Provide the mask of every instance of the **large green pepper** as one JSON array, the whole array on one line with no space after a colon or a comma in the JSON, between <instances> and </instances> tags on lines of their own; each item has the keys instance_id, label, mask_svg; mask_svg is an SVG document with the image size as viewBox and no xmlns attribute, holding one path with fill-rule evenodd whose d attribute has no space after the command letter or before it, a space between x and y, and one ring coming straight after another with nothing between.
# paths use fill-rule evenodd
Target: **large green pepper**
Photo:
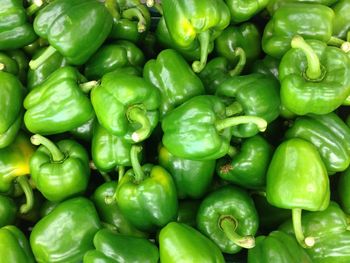
<instances>
[{"instance_id":1,"label":"large green pepper","mask_svg":"<svg viewBox=\"0 0 350 263\"><path fill-rule=\"evenodd\" d=\"M332 113L322 115L310 114L297 118L285 134L286 139L296 137L301 138L310 142L317 148L326 167L329 174L333 174L347 169L350 164L350 129L342 120L342 119L332 112Z\"/></svg>"},{"instance_id":2,"label":"large green pepper","mask_svg":"<svg viewBox=\"0 0 350 263\"><path fill-rule=\"evenodd\" d=\"M85 65L84 75L89 79L100 79L103 75L107 73L121 68L130 67L142 68L146 60L142 52L134 43L124 40L120 40L104 46L103 46L89 59Z\"/></svg>"},{"instance_id":3,"label":"large green pepper","mask_svg":"<svg viewBox=\"0 0 350 263\"><path fill-rule=\"evenodd\" d=\"M73 263L80 262L87 251L93 249L93 238L95 234L101 227L99 218L93 203L84 197L72 198L61 203L50 213L37 222L34 226L30 235L30 244L37 262L56 262Z\"/></svg>"},{"instance_id":4,"label":"large green pepper","mask_svg":"<svg viewBox=\"0 0 350 263\"><path fill-rule=\"evenodd\" d=\"M199 95L204 94L204 88L202 82L189 66L183 57L174 50L168 49L159 53L156 60L154 59L148 61L145 66L143 72L144 78L158 88L161 94L160 115L161 117L190 98Z\"/></svg>"},{"instance_id":5,"label":"large green pepper","mask_svg":"<svg viewBox=\"0 0 350 263\"><path fill-rule=\"evenodd\" d=\"M248 251L248 263L280 262L287 263L294 263L298 262L309 263L313 262L310 258L306 251L296 242L294 238L285 233L281 231L273 231L267 236L260 236L256 238L256 246Z\"/></svg>"},{"instance_id":6,"label":"large green pepper","mask_svg":"<svg viewBox=\"0 0 350 263\"><path fill-rule=\"evenodd\" d=\"M21 230L15 226L9 225L4 227L0 228L0 255L2 256L2 260L7 263L35 263L34 258L32 253L27 239Z\"/></svg>"},{"instance_id":7,"label":"large green pepper","mask_svg":"<svg viewBox=\"0 0 350 263\"><path fill-rule=\"evenodd\" d=\"M27 110L24 115L24 123L29 131L43 135L55 134L69 131L83 124L92 118L94 114L93 108L89 99L82 90L83 85L82 82L86 81L85 77L80 74L76 68L66 66L57 70L48 77L44 82L28 93L24 100L23 107Z\"/></svg>"},{"instance_id":8,"label":"large green pepper","mask_svg":"<svg viewBox=\"0 0 350 263\"><path fill-rule=\"evenodd\" d=\"M34 41L37 37L34 31L31 23L29 23L26 11L23 5L23 0L2 0L0 8L0 50L14 49L23 47L29 44Z\"/></svg>"},{"instance_id":9,"label":"large green pepper","mask_svg":"<svg viewBox=\"0 0 350 263\"><path fill-rule=\"evenodd\" d=\"M9 197L4 195L0 195L0 228L4 226L13 224L16 218L16 216L17 210L18 210L16 205L12 198Z\"/></svg>"},{"instance_id":10,"label":"large green pepper","mask_svg":"<svg viewBox=\"0 0 350 263\"><path fill-rule=\"evenodd\" d=\"M266 184L266 172L272 156L272 147L261 135L256 135L243 141L242 143L238 148L240 149L233 152L228 160L225 158L219 161L217 167L217 174L223 179L242 187L255 189L264 187Z\"/></svg>"},{"instance_id":11,"label":"large green pepper","mask_svg":"<svg viewBox=\"0 0 350 263\"><path fill-rule=\"evenodd\" d=\"M40 10L35 18L33 23L35 32L41 37L48 40L50 47L38 58L30 62L30 68L35 69L41 64L50 56L57 51L63 55L71 65L80 65L85 63L93 53L95 53L108 36L112 27L112 18L104 4L96 0L86 0L82 2L81 0L57 0L50 3Z\"/></svg>"},{"instance_id":12,"label":"large green pepper","mask_svg":"<svg viewBox=\"0 0 350 263\"><path fill-rule=\"evenodd\" d=\"M160 95L158 89L147 82L142 78L125 74L111 72L104 75L101 81L101 85L93 89L91 93L91 100L99 123L108 131L113 134L124 138L131 142L139 142L148 138L158 122L159 113L158 110L160 103ZM104 107L107 103L108 107Z\"/></svg>"},{"instance_id":13,"label":"large green pepper","mask_svg":"<svg viewBox=\"0 0 350 263\"><path fill-rule=\"evenodd\" d=\"M177 194L179 199L188 198L201 198L207 191L212 181L215 170L215 166L216 162L215 160L192 160L186 159L172 155L164 146L160 146L159 153L158 157L160 165L169 171L173 178L176 186Z\"/></svg>"},{"instance_id":14,"label":"large green pepper","mask_svg":"<svg viewBox=\"0 0 350 263\"><path fill-rule=\"evenodd\" d=\"M215 39L229 24L230 20L230 13L228 8L225 4L223 0L215 0L211 1L205 0L162 0L163 15L170 35L176 45L186 49L192 45L194 41L199 41L200 45L200 60L193 63L192 67L195 72L200 72L205 66L209 50L209 43Z\"/></svg>"},{"instance_id":15,"label":"large green pepper","mask_svg":"<svg viewBox=\"0 0 350 263\"><path fill-rule=\"evenodd\" d=\"M239 76L234 76L229 78L219 85L216 91L216 95L220 97L225 97L234 101L236 108L232 110L232 113L240 115L244 115L257 116L263 118L268 124L274 120L279 116L280 108L279 85L278 81L274 78L256 73L254 74ZM249 137L253 136L259 132L259 128L254 123L250 123L233 127L232 130L234 136L239 137Z\"/></svg>"},{"instance_id":16,"label":"large green pepper","mask_svg":"<svg viewBox=\"0 0 350 263\"><path fill-rule=\"evenodd\" d=\"M292 209L293 225L295 231L295 235L300 245L304 247L312 247L314 244L314 239L308 236L304 236L301 223L301 214L302 210L315 211L320 211L325 210L328 206L330 198L330 191L328 175L324 164L316 147L307 141L297 138L292 138L281 143L275 151L267 172L267 180L266 189L267 199L269 203L279 208Z\"/></svg>"},{"instance_id":17,"label":"large green pepper","mask_svg":"<svg viewBox=\"0 0 350 263\"><path fill-rule=\"evenodd\" d=\"M194 228L182 223L171 222L160 231L159 238L160 261L168 263L189 262L214 263L224 263L225 260L220 250L214 242L213 242Z\"/></svg>"},{"instance_id":18,"label":"large green pepper","mask_svg":"<svg viewBox=\"0 0 350 263\"><path fill-rule=\"evenodd\" d=\"M247 192L235 186L226 186L216 190L205 197L201 204L197 213L197 228L204 234L216 243L222 252L232 254L239 252L243 248L251 248L255 246L255 241L254 236L258 230L259 222L258 215L254 205L253 201Z\"/></svg>"},{"instance_id":19,"label":"large green pepper","mask_svg":"<svg viewBox=\"0 0 350 263\"><path fill-rule=\"evenodd\" d=\"M225 0L226 3L229 8L231 15L231 22L237 24L235 23L239 23L250 20L253 16L261 11L266 7L269 2L269 0Z\"/></svg>"},{"instance_id":20,"label":"large green pepper","mask_svg":"<svg viewBox=\"0 0 350 263\"><path fill-rule=\"evenodd\" d=\"M266 54L280 59L290 48L291 44L291 39L296 35L300 35L307 39L314 39L322 41L326 43L329 41L332 35L334 14L333 10L326 6L317 4L297 3L290 3L292 4L285 5L278 9L265 27L262 39L262 47ZM298 65L298 63L293 62L293 65Z\"/></svg>"},{"instance_id":21,"label":"large green pepper","mask_svg":"<svg viewBox=\"0 0 350 263\"><path fill-rule=\"evenodd\" d=\"M210 95L200 95L190 99L170 112L163 118L162 125L162 129L164 133L162 140L163 144L169 151L173 155L188 159L197 160L211 160L220 158L227 154L230 148L231 132L232 126L249 123L255 123L260 131L264 131L267 125L266 121L260 117L250 116L226 117L231 110L230 106L226 107L225 105L218 97Z\"/></svg>"},{"instance_id":22,"label":"large green pepper","mask_svg":"<svg viewBox=\"0 0 350 263\"><path fill-rule=\"evenodd\" d=\"M87 252L84 256L83 263L92 263L103 262L107 263L130 262L157 263L159 259L159 252L157 246L145 238L128 236L115 233L110 230L106 229L100 229L95 235L93 240L96 250L92 250Z\"/></svg>"},{"instance_id":23,"label":"large green pepper","mask_svg":"<svg viewBox=\"0 0 350 263\"><path fill-rule=\"evenodd\" d=\"M270 0L266 8L269 13L271 16L275 13L277 9L284 5L292 3L301 3L320 4L330 6L334 4L340 0Z\"/></svg>"},{"instance_id":24,"label":"large green pepper","mask_svg":"<svg viewBox=\"0 0 350 263\"><path fill-rule=\"evenodd\" d=\"M330 113L339 107L350 94L350 60L345 53L340 48L328 46L323 42L315 40L304 40L299 36L295 36L292 41L292 49L285 54L282 59L279 68L279 77L281 85L281 103L290 111L299 115L304 115L308 113L323 114Z\"/></svg>"},{"instance_id":25,"label":"large green pepper","mask_svg":"<svg viewBox=\"0 0 350 263\"><path fill-rule=\"evenodd\" d=\"M119 180L115 196L120 209L127 219L138 229L148 231L153 231L160 227L164 226L171 221L176 219L178 203L176 191L176 187L170 174L163 168L157 165L147 164L141 167L141 166L138 160L138 154L141 150L140 146L133 145L131 149L130 156L133 168L126 172L126 174Z\"/></svg>"},{"instance_id":26,"label":"large green pepper","mask_svg":"<svg viewBox=\"0 0 350 263\"><path fill-rule=\"evenodd\" d=\"M334 10L335 16L333 26L333 35L346 40L347 34L350 30L350 1L348 0L340 0L332 6L333 12Z\"/></svg>"},{"instance_id":27,"label":"large green pepper","mask_svg":"<svg viewBox=\"0 0 350 263\"><path fill-rule=\"evenodd\" d=\"M343 212L337 203L332 201L324 211L310 212L303 214L302 219L302 225L305 235L314 238L314 245L306 250L313 262L318 263L329 263L334 262L345 263L350 261L350 228L348 215ZM282 225L281 225L279 229L293 235L292 221L288 221Z\"/></svg>"},{"instance_id":28,"label":"large green pepper","mask_svg":"<svg viewBox=\"0 0 350 263\"><path fill-rule=\"evenodd\" d=\"M31 177L37 188L47 200L58 202L75 195L81 194L86 190L89 180L90 175L89 160L88 154L84 147L73 140L62 140L57 143L57 145L48 139L38 134L31 136L31 142L35 145L41 145L32 156L30 160L30 169Z\"/></svg>"}]
</instances>

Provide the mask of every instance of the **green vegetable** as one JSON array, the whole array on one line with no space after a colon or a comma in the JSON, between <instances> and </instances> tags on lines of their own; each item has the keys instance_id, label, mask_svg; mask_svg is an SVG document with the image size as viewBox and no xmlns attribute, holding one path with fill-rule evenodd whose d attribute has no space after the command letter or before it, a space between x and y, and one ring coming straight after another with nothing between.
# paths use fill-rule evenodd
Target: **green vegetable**
<instances>
[{"instance_id":1,"label":"green vegetable","mask_svg":"<svg viewBox=\"0 0 350 263\"><path fill-rule=\"evenodd\" d=\"M4 226L13 224L15 221L18 208L12 198L9 197L4 195L0 195L0 228Z\"/></svg>"},{"instance_id":2,"label":"green vegetable","mask_svg":"<svg viewBox=\"0 0 350 263\"><path fill-rule=\"evenodd\" d=\"M269 2L269 0L225 0L226 3L230 10L231 16L231 22L234 23L240 23L248 20L261 11L266 7Z\"/></svg>"},{"instance_id":3,"label":"green vegetable","mask_svg":"<svg viewBox=\"0 0 350 263\"><path fill-rule=\"evenodd\" d=\"M332 7L333 10L335 14L334 18L333 27L333 35L346 40L347 34L350 30L350 1L348 0L338 0Z\"/></svg>"}]
</instances>

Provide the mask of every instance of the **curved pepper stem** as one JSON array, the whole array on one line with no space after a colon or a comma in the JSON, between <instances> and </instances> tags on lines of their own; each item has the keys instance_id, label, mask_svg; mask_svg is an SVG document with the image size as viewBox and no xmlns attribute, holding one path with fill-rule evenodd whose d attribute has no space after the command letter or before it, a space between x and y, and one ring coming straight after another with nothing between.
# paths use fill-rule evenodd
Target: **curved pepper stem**
<instances>
[{"instance_id":1,"label":"curved pepper stem","mask_svg":"<svg viewBox=\"0 0 350 263\"><path fill-rule=\"evenodd\" d=\"M34 198L33 191L31 187L27 177L25 176L18 176L16 180L19 185L23 191L25 195L26 199L26 203L21 205L20 209L20 213L24 213L23 214L28 212L33 208L34 204Z\"/></svg>"},{"instance_id":2,"label":"curved pepper stem","mask_svg":"<svg viewBox=\"0 0 350 263\"><path fill-rule=\"evenodd\" d=\"M140 142L144 140L150 135L151 131L151 125L147 116L146 112L142 108L138 106L133 106L135 107L131 107L128 109L126 114L128 119L132 122L134 122L140 124L141 126L138 130L134 131L131 137L134 142Z\"/></svg>"},{"instance_id":3,"label":"curved pepper stem","mask_svg":"<svg viewBox=\"0 0 350 263\"><path fill-rule=\"evenodd\" d=\"M312 237L305 237L303 233L301 220L302 216L301 218L302 209L296 208L294 209L292 209L292 213L293 227L296 239L301 246L305 248L309 248L313 246L315 242L315 239Z\"/></svg>"},{"instance_id":4,"label":"curved pepper stem","mask_svg":"<svg viewBox=\"0 0 350 263\"><path fill-rule=\"evenodd\" d=\"M94 88L100 85L100 81L92 80L93 81L89 81L84 83L80 83L79 86L82 91L87 94L88 93Z\"/></svg>"},{"instance_id":5,"label":"curved pepper stem","mask_svg":"<svg viewBox=\"0 0 350 263\"><path fill-rule=\"evenodd\" d=\"M147 23L142 13L139 9L135 7L136 8L130 8L124 11L123 10L122 16L125 18L130 19L137 18L138 22L138 32L141 33L145 31L146 31L146 25Z\"/></svg>"},{"instance_id":6,"label":"curved pepper stem","mask_svg":"<svg viewBox=\"0 0 350 263\"><path fill-rule=\"evenodd\" d=\"M53 162L62 162L65 158L65 156L61 151L53 142L46 138L38 134L36 134L30 137L30 139L32 144L37 145L37 146L42 145L47 148L51 155Z\"/></svg>"},{"instance_id":7,"label":"curved pepper stem","mask_svg":"<svg viewBox=\"0 0 350 263\"><path fill-rule=\"evenodd\" d=\"M39 57L35 59L30 61L29 63L29 67L33 70L37 69L41 64L42 64L57 51L54 47L50 46L39 56Z\"/></svg>"},{"instance_id":8,"label":"curved pepper stem","mask_svg":"<svg viewBox=\"0 0 350 263\"><path fill-rule=\"evenodd\" d=\"M33 0L33 2L26 10L26 12L28 16L32 16L34 14L39 10L40 10L40 9L44 3L42 0Z\"/></svg>"},{"instance_id":9,"label":"curved pepper stem","mask_svg":"<svg viewBox=\"0 0 350 263\"><path fill-rule=\"evenodd\" d=\"M201 72L204 68L206 64L209 51L210 35L210 31L208 30L206 31L199 33L198 38L198 39L200 46L200 61L195 61L193 62L192 67L193 71L197 73Z\"/></svg>"},{"instance_id":10,"label":"curved pepper stem","mask_svg":"<svg viewBox=\"0 0 350 263\"><path fill-rule=\"evenodd\" d=\"M234 56L239 59L236 65L233 69L229 71L229 75L231 76L235 76L240 75L246 64L246 56L245 52L242 48L238 47L237 47L234 52Z\"/></svg>"},{"instance_id":11,"label":"curved pepper stem","mask_svg":"<svg viewBox=\"0 0 350 263\"><path fill-rule=\"evenodd\" d=\"M257 125L258 129L262 132L266 130L267 126L267 124L266 120L260 117L254 116L235 116L233 117L232 117L216 121L216 127L218 131L231 127L243 124L253 123Z\"/></svg>"},{"instance_id":12,"label":"curved pepper stem","mask_svg":"<svg viewBox=\"0 0 350 263\"><path fill-rule=\"evenodd\" d=\"M142 182L145 177L145 175L139 162L138 155L142 150L142 147L137 145L132 145L130 152L130 157L132 166L134 173L136 183L137 182Z\"/></svg>"},{"instance_id":13,"label":"curved pepper stem","mask_svg":"<svg viewBox=\"0 0 350 263\"><path fill-rule=\"evenodd\" d=\"M336 46L336 47L340 47L345 41L342 39L332 36L327 43L327 45Z\"/></svg>"},{"instance_id":14,"label":"curved pepper stem","mask_svg":"<svg viewBox=\"0 0 350 263\"><path fill-rule=\"evenodd\" d=\"M308 43L306 43L304 39L300 36L296 35L298 36L293 37L291 44L292 48L297 48L302 50L305 55L307 59L307 63L308 65L305 73L307 78L311 80L315 80L319 79L322 75L322 72L320 62L318 56Z\"/></svg>"},{"instance_id":15,"label":"curved pepper stem","mask_svg":"<svg viewBox=\"0 0 350 263\"><path fill-rule=\"evenodd\" d=\"M236 231L238 223L233 217L229 216L224 216L219 219L219 225L222 230L225 234L227 238L231 240L232 242L241 247L249 249L254 247L255 245L255 238L252 236L243 236L239 235Z\"/></svg>"},{"instance_id":16,"label":"curved pepper stem","mask_svg":"<svg viewBox=\"0 0 350 263\"><path fill-rule=\"evenodd\" d=\"M232 116L240 113L243 112L243 108L241 104L238 102L236 101L234 102L230 105L226 107L225 112L226 116Z\"/></svg>"},{"instance_id":17,"label":"curved pepper stem","mask_svg":"<svg viewBox=\"0 0 350 263\"><path fill-rule=\"evenodd\" d=\"M105 0L105 6L106 8L114 19L120 19L120 16L119 7L116 1L117 0Z\"/></svg>"}]
</instances>

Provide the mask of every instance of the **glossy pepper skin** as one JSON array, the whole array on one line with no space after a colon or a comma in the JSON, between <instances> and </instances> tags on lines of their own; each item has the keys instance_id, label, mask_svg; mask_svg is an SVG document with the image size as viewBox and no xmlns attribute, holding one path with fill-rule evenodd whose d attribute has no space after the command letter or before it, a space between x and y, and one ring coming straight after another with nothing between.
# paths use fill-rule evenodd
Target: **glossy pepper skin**
<instances>
[{"instance_id":1,"label":"glossy pepper skin","mask_svg":"<svg viewBox=\"0 0 350 263\"><path fill-rule=\"evenodd\" d=\"M87 252L84 256L83 262L86 263L107 262L111 263L126 262L132 262L157 263L159 259L159 252L157 246L150 241L144 238L140 237L135 237L124 235L119 234L107 229L100 229L95 235L93 240L94 244L96 250L92 250Z\"/></svg>"},{"instance_id":2,"label":"glossy pepper skin","mask_svg":"<svg viewBox=\"0 0 350 263\"><path fill-rule=\"evenodd\" d=\"M333 26L333 35L334 35L345 40L347 36L347 34L350 30L350 1L348 0L340 0L332 6L333 12L334 10L335 16Z\"/></svg>"},{"instance_id":3,"label":"glossy pepper skin","mask_svg":"<svg viewBox=\"0 0 350 263\"><path fill-rule=\"evenodd\" d=\"M93 249L93 238L95 234L101 227L99 218L93 203L84 197L72 198L61 203L50 213L38 221L33 228L30 237L30 244L37 262L61 262L67 263L80 262L87 251Z\"/></svg>"},{"instance_id":4,"label":"glossy pepper skin","mask_svg":"<svg viewBox=\"0 0 350 263\"><path fill-rule=\"evenodd\" d=\"M287 234L281 231L273 231L267 236L260 236L256 238L256 246L248 251L248 257L247 262L250 263L275 262L293 263L296 262L310 263L313 262L310 258L306 251L296 242L294 238Z\"/></svg>"},{"instance_id":5,"label":"glossy pepper skin","mask_svg":"<svg viewBox=\"0 0 350 263\"><path fill-rule=\"evenodd\" d=\"M185 224L175 222L171 222L161 229L159 236L159 241L160 261L169 263L186 262L220 263L224 263L225 260L220 250L215 243L202 234L196 229Z\"/></svg>"},{"instance_id":6,"label":"glossy pepper skin","mask_svg":"<svg viewBox=\"0 0 350 263\"><path fill-rule=\"evenodd\" d=\"M259 73L271 76L271 75L275 77L277 80L279 77L279 68L280 60L275 58L268 55L266 55L263 59L259 60L255 60L254 64L252 68L252 72L255 73Z\"/></svg>"},{"instance_id":7,"label":"glossy pepper skin","mask_svg":"<svg viewBox=\"0 0 350 263\"><path fill-rule=\"evenodd\" d=\"M10 74L17 75L19 72L19 67L17 61L12 58L7 54L3 52L0 52L0 71L3 72L12 73Z\"/></svg>"},{"instance_id":8,"label":"glossy pepper skin","mask_svg":"<svg viewBox=\"0 0 350 263\"><path fill-rule=\"evenodd\" d=\"M278 116L280 111L279 84L276 78L256 73L252 74L239 76L234 76L227 79L219 85L216 91L216 95L220 97L225 97L234 101L237 107L234 111L235 114L242 115L258 116L264 119L269 123L276 119ZM248 137L256 135L259 131L258 127L254 123L250 123L232 127L232 134L237 137Z\"/></svg>"},{"instance_id":9,"label":"glossy pepper skin","mask_svg":"<svg viewBox=\"0 0 350 263\"><path fill-rule=\"evenodd\" d=\"M215 1L201 0L166 0L162 2L163 14L170 36L177 45L183 48L187 48L193 45L193 41L199 41L200 49L200 60L193 63L192 67L195 72L200 72L204 67L206 63L208 52L209 43L214 40L221 32L224 29L229 25L230 19L229 9L222 0L213 0Z\"/></svg>"},{"instance_id":10,"label":"glossy pepper skin","mask_svg":"<svg viewBox=\"0 0 350 263\"><path fill-rule=\"evenodd\" d=\"M93 89L91 93L91 101L95 111L98 121L106 130L115 135L120 136L133 143L142 141L149 137L152 131L158 123L159 113L158 109L160 105L160 95L158 89L153 86L140 77L111 72L104 75L101 81L101 85ZM104 107L107 103L110 107Z\"/></svg>"},{"instance_id":11,"label":"glossy pepper skin","mask_svg":"<svg viewBox=\"0 0 350 263\"><path fill-rule=\"evenodd\" d=\"M161 118L167 113L187 100L197 95L202 95L205 91L202 83L198 76L194 73L183 57L177 52L171 49L166 49L159 53L156 59L149 60L144 67L143 74L144 78L149 82L159 89L161 96L161 102L159 110Z\"/></svg>"},{"instance_id":12,"label":"glossy pepper skin","mask_svg":"<svg viewBox=\"0 0 350 263\"><path fill-rule=\"evenodd\" d=\"M0 195L0 227L13 224L15 222L17 211L18 210L16 205L13 199L9 197L4 195Z\"/></svg>"},{"instance_id":13,"label":"glossy pepper skin","mask_svg":"<svg viewBox=\"0 0 350 263\"><path fill-rule=\"evenodd\" d=\"M146 164L141 167L137 158L137 155L141 150L139 146L132 146L130 156L133 168L126 172L126 174L119 180L115 196L120 209L127 219L137 228L142 231L153 231L165 225L176 218L177 213L178 203L175 184L170 174L162 167L158 165Z\"/></svg>"},{"instance_id":14,"label":"glossy pepper skin","mask_svg":"<svg viewBox=\"0 0 350 263\"><path fill-rule=\"evenodd\" d=\"M230 145L231 131L232 126L253 121L258 125L260 130L264 130L267 124L265 120L254 116L227 117L225 104L216 96L208 95L200 95L190 99L167 114L162 121L162 129L164 133L162 140L163 145L168 149L171 154L184 158L195 160L213 160L222 157L228 153Z\"/></svg>"},{"instance_id":15,"label":"glossy pepper skin","mask_svg":"<svg viewBox=\"0 0 350 263\"><path fill-rule=\"evenodd\" d=\"M230 11L231 17L231 22L234 24L240 23L246 21L247 21L253 17L253 16L261 11L266 7L269 2L269 0L225 0L225 1Z\"/></svg>"},{"instance_id":16,"label":"glossy pepper skin","mask_svg":"<svg viewBox=\"0 0 350 263\"><path fill-rule=\"evenodd\" d=\"M282 58L279 68L279 77L281 85L281 102L288 110L298 115L304 115L308 113L321 114L326 114L331 112L338 108L350 94L350 61L345 52L338 48L329 46L325 43L317 40L304 40L299 36L295 36L292 41L292 48Z\"/></svg>"},{"instance_id":17,"label":"glossy pepper skin","mask_svg":"<svg viewBox=\"0 0 350 263\"><path fill-rule=\"evenodd\" d=\"M34 31L31 23L29 23L26 11L23 5L23 0L3 0L1 4L0 11L1 16L0 25L0 50L5 50L12 49L21 48L33 42L37 37Z\"/></svg>"},{"instance_id":18,"label":"glossy pepper skin","mask_svg":"<svg viewBox=\"0 0 350 263\"><path fill-rule=\"evenodd\" d=\"M271 145L260 135L255 135L255 136L248 138L242 142L242 144L238 146L236 152L233 153L231 158L218 161L217 169L217 173L222 179L243 187L251 189L255 189L264 187L266 183L266 174L268 166L272 156L273 150Z\"/></svg>"},{"instance_id":19,"label":"glossy pepper skin","mask_svg":"<svg viewBox=\"0 0 350 263\"><path fill-rule=\"evenodd\" d=\"M274 153L267 172L266 194L268 202L274 206L287 209L292 209L293 223L296 233L296 237L299 243L305 247L312 247L312 240L308 240L304 236L301 226L301 210L316 211L321 211L326 209L329 203L330 195L329 178L324 164L316 147L307 141L297 138L292 138L281 143L277 148Z\"/></svg>"},{"instance_id":20,"label":"glossy pepper skin","mask_svg":"<svg viewBox=\"0 0 350 263\"><path fill-rule=\"evenodd\" d=\"M253 201L247 192L236 186L225 186L218 189L206 196L201 203L197 213L197 228L204 234L209 237L212 241L218 245L222 252L232 254L239 252L243 248L252 248L255 244L254 236L258 230L259 222L258 215L254 205Z\"/></svg>"},{"instance_id":21,"label":"glossy pepper skin","mask_svg":"<svg viewBox=\"0 0 350 263\"><path fill-rule=\"evenodd\" d=\"M0 237L1 241L0 246L0 252L1 256L5 259L7 263L35 263L34 258L32 253L27 239L23 233L20 229L13 225L8 225L0 228Z\"/></svg>"},{"instance_id":22,"label":"glossy pepper skin","mask_svg":"<svg viewBox=\"0 0 350 263\"><path fill-rule=\"evenodd\" d=\"M84 75L89 79L95 80L97 79L101 79L103 75L109 72L120 69L120 68L131 67L142 68L145 62L145 58L143 53L134 43L124 40L119 40L101 47L87 62L85 65Z\"/></svg>"},{"instance_id":23,"label":"glossy pepper skin","mask_svg":"<svg viewBox=\"0 0 350 263\"><path fill-rule=\"evenodd\" d=\"M33 155L30 160L30 170L31 176L37 188L47 200L57 202L61 201L75 195L82 193L86 190L90 176L89 159L88 153L82 145L73 140L68 140L68 139L57 142L57 145L48 139L40 135L36 134L31 137L31 142L35 145L40 145L40 146Z\"/></svg>"},{"instance_id":24,"label":"glossy pepper skin","mask_svg":"<svg viewBox=\"0 0 350 263\"><path fill-rule=\"evenodd\" d=\"M67 66L67 67L60 68L50 75L44 82L28 93L24 100L23 104L26 111L24 115L24 122L28 130L34 133L38 133L42 135L47 135L60 133L69 131L83 124L89 120L94 116L93 108L89 99L84 93L79 85L79 84L87 80L75 68Z\"/></svg>"},{"instance_id":25,"label":"glossy pepper skin","mask_svg":"<svg viewBox=\"0 0 350 263\"><path fill-rule=\"evenodd\" d=\"M182 199L187 198L200 198L207 192L212 181L215 169L216 160L208 160L204 161L198 160L199 161L194 160L186 159L172 155L164 146L160 146L159 153L158 157L160 165L166 169L170 173L174 180L176 187L178 198Z\"/></svg>"},{"instance_id":26,"label":"glossy pepper skin","mask_svg":"<svg viewBox=\"0 0 350 263\"><path fill-rule=\"evenodd\" d=\"M332 36L334 13L332 9L326 6L317 4L297 3L291 3L283 6L278 9L265 27L262 39L262 48L265 53L276 58L280 58L290 49L291 43L291 39L296 35L300 35L306 39L315 39L327 43ZM296 65L298 63L292 63Z\"/></svg>"},{"instance_id":27,"label":"glossy pepper skin","mask_svg":"<svg viewBox=\"0 0 350 263\"><path fill-rule=\"evenodd\" d=\"M276 12L276 10L280 8L281 6L292 3L302 3L319 4L327 6L331 6L337 2L339 2L339 0L270 0L267 6L266 7L267 10L271 16Z\"/></svg>"},{"instance_id":28,"label":"glossy pepper skin","mask_svg":"<svg viewBox=\"0 0 350 263\"><path fill-rule=\"evenodd\" d=\"M332 174L343 171L350 165L350 129L338 115L332 112L327 114L319 115L313 114L309 114L305 116L298 117L290 128L286 131L285 136L287 138L301 138L310 142L317 148L326 167L329 174Z\"/></svg>"},{"instance_id":29,"label":"glossy pepper skin","mask_svg":"<svg viewBox=\"0 0 350 263\"><path fill-rule=\"evenodd\" d=\"M112 17L102 2L94 0L88 0L84 1L76 0L59 0L51 2L39 11L34 20L33 24L36 34L42 38L47 39L51 46L48 50L46 54L51 54L57 51L63 55L67 60L69 64L80 65L86 62L93 53L95 53L108 36L112 27ZM41 64L36 60L30 62L30 67L34 69Z\"/></svg>"},{"instance_id":30,"label":"glossy pepper skin","mask_svg":"<svg viewBox=\"0 0 350 263\"><path fill-rule=\"evenodd\" d=\"M302 218L302 224L304 231L307 236L314 237L315 243L313 247L306 249L306 251L314 263L324 263L339 262L344 263L350 261L350 236L348 216L341 209L337 203L332 201L327 208L323 211L305 213ZM280 226L280 230L293 235L293 229L290 220Z\"/></svg>"}]
</instances>

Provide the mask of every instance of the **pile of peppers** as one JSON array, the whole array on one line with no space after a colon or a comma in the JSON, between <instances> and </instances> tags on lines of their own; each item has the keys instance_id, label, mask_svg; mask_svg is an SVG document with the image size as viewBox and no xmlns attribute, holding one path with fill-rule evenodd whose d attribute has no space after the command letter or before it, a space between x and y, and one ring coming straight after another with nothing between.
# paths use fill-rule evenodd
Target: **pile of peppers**
<instances>
[{"instance_id":1,"label":"pile of peppers","mask_svg":"<svg viewBox=\"0 0 350 263\"><path fill-rule=\"evenodd\" d=\"M183 263L192 262L211 263L232 262L307 263L350 262L350 0L53 0L0 0L0 261L7 263L107 263L118 262Z\"/></svg>"}]
</instances>

